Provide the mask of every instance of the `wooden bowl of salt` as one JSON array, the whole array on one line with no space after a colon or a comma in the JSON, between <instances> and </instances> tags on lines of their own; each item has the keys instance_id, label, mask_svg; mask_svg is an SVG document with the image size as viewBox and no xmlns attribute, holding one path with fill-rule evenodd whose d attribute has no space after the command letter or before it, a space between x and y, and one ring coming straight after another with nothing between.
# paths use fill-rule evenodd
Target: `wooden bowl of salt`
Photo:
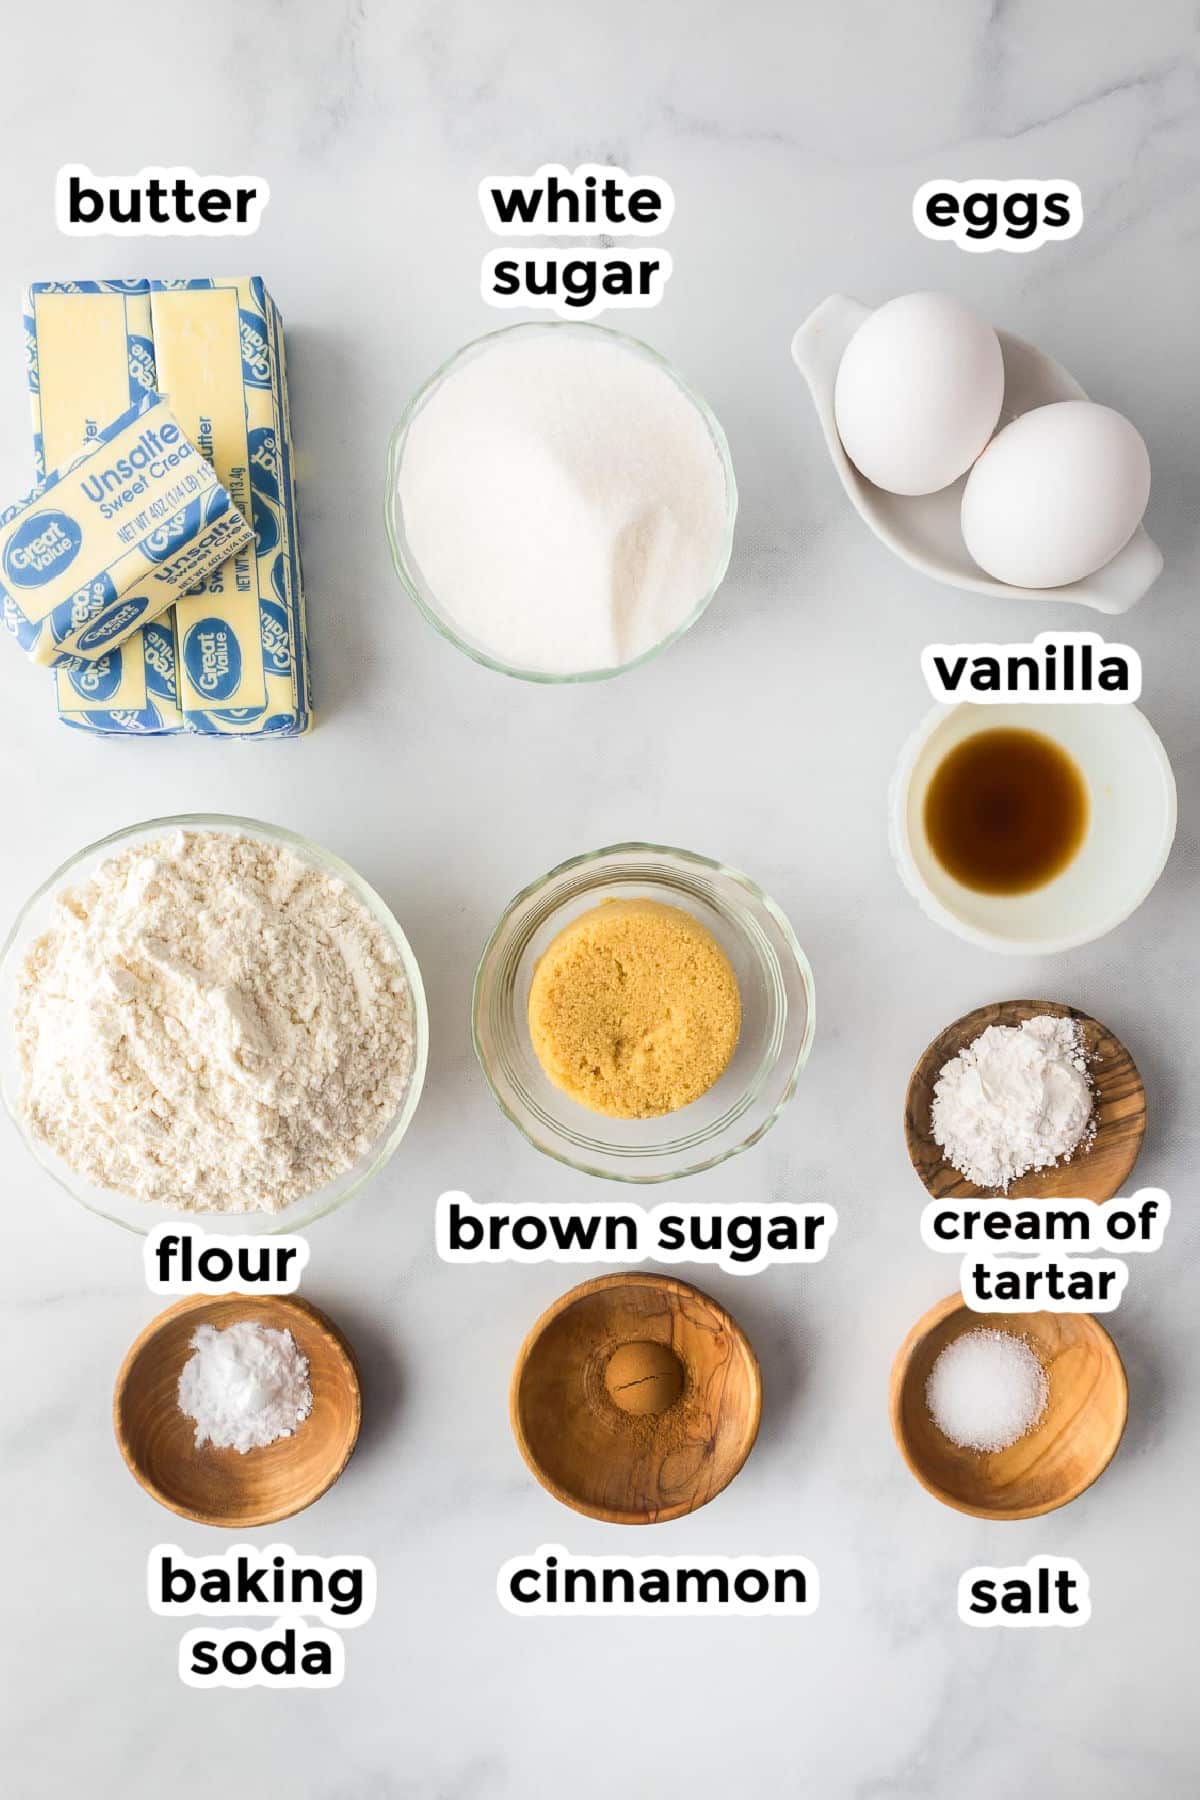
<instances>
[{"instance_id":1,"label":"wooden bowl of salt","mask_svg":"<svg viewBox=\"0 0 1200 1800\"><path fill-rule=\"evenodd\" d=\"M116 1380L113 1407L114 1430L123 1458L140 1485L165 1508L201 1524L240 1529L271 1524L304 1510L322 1496L341 1475L355 1446L361 1421L361 1395L353 1350L333 1322L312 1304L295 1296L230 1295L185 1297L167 1308L148 1324L129 1349ZM290 1435L244 1452L208 1442L197 1448L195 1424L178 1406L179 1377L192 1352L191 1340L198 1326L209 1325L219 1331L246 1320L272 1330L288 1330L307 1361L313 1408Z\"/></svg>"},{"instance_id":2,"label":"wooden bowl of salt","mask_svg":"<svg viewBox=\"0 0 1200 1800\"><path fill-rule=\"evenodd\" d=\"M1125 1371L1114 1341L1092 1315L1064 1313L979 1313L968 1308L957 1292L935 1305L913 1326L896 1356L891 1375L890 1406L893 1433L904 1460L922 1486L945 1505L973 1516L994 1520L1020 1520L1041 1516L1073 1501L1098 1479L1116 1453L1126 1424L1128 1395ZM1022 1341L1034 1354L1047 1378L1046 1410L1031 1430L999 1451L978 1451L953 1442L936 1424L927 1399L927 1383L941 1353L970 1332L999 1332Z\"/></svg>"},{"instance_id":3,"label":"wooden bowl of salt","mask_svg":"<svg viewBox=\"0 0 1200 1800\"><path fill-rule=\"evenodd\" d=\"M681 1280L659 1275L622 1273L596 1278L564 1294L535 1323L520 1352L511 1383L510 1412L518 1447L537 1479L558 1501L592 1518L620 1524L646 1524L680 1517L707 1503L734 1479L754 1446L761 1414L761 1378L758 1363L742 1330L717 1301Z\"/></svg>"}]
</instances>

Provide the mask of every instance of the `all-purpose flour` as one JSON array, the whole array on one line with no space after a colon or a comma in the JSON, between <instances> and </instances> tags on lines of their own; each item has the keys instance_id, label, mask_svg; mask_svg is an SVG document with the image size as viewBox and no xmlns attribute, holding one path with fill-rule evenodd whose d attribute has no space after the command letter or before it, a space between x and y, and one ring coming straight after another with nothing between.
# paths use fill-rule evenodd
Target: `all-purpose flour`
<instances>
[{"instance_id":1,"label":"all-purpose flour","mask_svg":"<svg viewBox=\"0 0 1200 1800\"><path fill-rule=\"evenodd\" d=\"M23 1078L21 1106L28 1128L82 1176L102 1187L186 1211L280 1210L350 1167L377 1139L402 1100L415 1060L412 999L403 968L382 928L344 883L311 867L287 849L247 837L195 830L124 850L102 864L86 884L61 894L52 926L32 945L19 978L14 1025Z\"/></svg>"}]
</instances>

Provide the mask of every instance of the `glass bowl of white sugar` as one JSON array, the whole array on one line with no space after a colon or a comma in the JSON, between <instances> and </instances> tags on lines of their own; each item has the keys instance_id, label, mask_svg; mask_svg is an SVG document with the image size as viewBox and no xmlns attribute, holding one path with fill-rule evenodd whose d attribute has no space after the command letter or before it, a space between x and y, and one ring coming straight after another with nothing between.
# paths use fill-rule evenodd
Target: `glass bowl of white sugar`
<instances>
[{"instance_id":1,"label":"glass bowl of white sugar","mask_svg":"<svg viewBox=\"0 0 1200 1800\"><path fill-rule=\"evenodd\" d=\"M595 324L537 321L494 331L463 347L414 395L391 439L385 513L394 566L408 594L436 629L475 661L518 679L549 684L604 680L642 664L675 641L699 619L724 579L732 548L738 497L727 441L711 409L662 356L637 339Z\"/></svg>"},{"instance_id":2,"label":"glass bowl of white sugar","mask_svg":"<svg viewBox=\"0 0 1200 1800\"><path fill-rule=\"evenodd\" d=\"M711 1168L759 1143L793 1098L815 1037L815 993L811 967L784 912L747 875L682 848L626 842L573 858L530 885L509 903L481 956L473 991L473 1038L477 1056L500 1109L539 1151L586 1174L632 1184L660 1184ZM592 1110L550 1079L533 1044L529 1021L530 996L539 962L566 927L608 902L647 900L689 913L727 957L740 997L740 1028L732 1059L711 1087L680 1109L644 1117L611 1116Z\"/></svg>"},{"instance_id":3,"label":"glass bowl of white sugar","mask_svg":"<svg viewBox=\"0 0 1200 1800\"><path fill-rule=\"evenodd\" d=\"M347 1202L386 1166L408 1129L421 1095L427 1061L428 1017L420 970L404 932L380 896L341 858L296 833L259 821L226 815L188 814L139 822L82 849L49 876L20 911L0 955L0 1093L21 1136L41 1167L86 1208L136 1233L191 1219L223 1234L301 1230Z\"/></svg>"}]
</instances>

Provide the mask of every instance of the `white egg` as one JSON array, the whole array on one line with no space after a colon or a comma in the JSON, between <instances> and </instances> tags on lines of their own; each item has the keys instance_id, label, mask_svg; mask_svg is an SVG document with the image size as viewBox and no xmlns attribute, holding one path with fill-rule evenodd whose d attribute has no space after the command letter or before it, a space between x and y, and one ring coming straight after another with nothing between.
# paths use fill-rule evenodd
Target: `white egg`
<instances>
[{"instance_id":1,"label":"white egg","mask_svg":"<svg viewBox=\"0 0 1200 1800\"><path fill-rule=\"evenodd\" d=\"M962 476L984 449L999 419L1005 376L1000 345L994 329L950 295L920 291L894 299L873 312L856 331L843 354L837 373L834 402L837 428L847 455L862 475L876 485L895 494L916 495L937 492Z\"/></svg>"},{"instance_id":2,"label":"white egg","mask_svg":"<svg viewBox=\"0 0 1200 1800\"><path fill-rule=\"evenodd\" d=\"M1018 587L1051 588L1077 581L1106 564L1122 549L1140 523L1148 501L1151 473L1147 447L1134 425L1111 408L1085 401L1064 401L1034 409L1011 422L994 439L973 468L964 492L961 513L962 532L972 558L993 578Z\"/></svg>"}]
</instances>

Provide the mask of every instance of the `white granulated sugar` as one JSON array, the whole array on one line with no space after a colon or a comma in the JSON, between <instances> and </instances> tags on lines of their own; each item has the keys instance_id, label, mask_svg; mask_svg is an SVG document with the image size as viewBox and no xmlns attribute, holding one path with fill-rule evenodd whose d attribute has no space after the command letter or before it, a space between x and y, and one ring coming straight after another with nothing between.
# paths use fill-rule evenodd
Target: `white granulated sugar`
<instances>
[{"instance_id":1,"label":"white granulated sugar","mask_svg":"<svg viewBox=\"0 0 1200 1800\"><path fill-rule=\"evenodd\" d=\"M1079 1026L1073 1018L1041 1015L1014 1027L991 1026L943 1066L934 1089L931 1130L949 1162L975 1186L1003 1192L1025 1172L1052 1166L1070 1157L1094 1132L1094 1098Z\"/></svg>"},{"instance_id":2,"label":"white granulated sugar","mask_svg":"<svg viewBox=\"0 0 1200 1800\"><path fill-rule=\"evenodd\" d=\"M199 1325L191 1340L193 1353L183 1368L178 1385L179 1409L195 1423L195 1447L211 1442L217 1448L231 1447L243 1453L291 1435L312 1410L312 1395L308 1380L309 1364L289 1331L264 1327L253 1321L239 1321L220 1331L211 1325Z\"/></svg>"},{"instance_id":3,"label":"white granulated sugar","mask_svg":"<svg viewBox=\"0 0 1200 1800\"><path fill-rule=\"evenodd\" d=\"M643 655L681 626L713 585L725 538L727 502L723 467L703 416L663 368L609 339L553 330L501 340L459 366L432 395L410 427L398 481L406 539L432 594L466 639L504 664L529 671L564 674L613 668Z\"/></svg>"},{"instance_id":4,"label":"white granulated sugar","mask_svg":"<svg viewBox=\"0 0 1200 1800\"><path fill-rule=\"evenodd\" d=\"M1042 1418L1049 1399L1049 1385L1044 1369L1034 1352L1023 1339L995 1329L976 1329L959 1336L937 1356L926 1384L926 1401L936 1427L956 1445L982 1452L999 1452L1025 1436Z\"/></svg>"},{"instance_id":5,"label":"white granulated sugar","mask_svg":"<svg viewBox=\"0 0 1200 1800\"><path fill-rule=\"evenodd\" d=\"M402 965L384 930L347 886L278 845L220 832L188 831L126 849L102 864L87 883L60 895L53 923L31 947L19 978L14 1027L22 1074L21 1109L28 1128L80 1175L100 1187L176 1209L209 1212L277 1211L348 1169L378 1139L402 1100L415 1060L412 998Z\"/></svg>"}]
</instances>

